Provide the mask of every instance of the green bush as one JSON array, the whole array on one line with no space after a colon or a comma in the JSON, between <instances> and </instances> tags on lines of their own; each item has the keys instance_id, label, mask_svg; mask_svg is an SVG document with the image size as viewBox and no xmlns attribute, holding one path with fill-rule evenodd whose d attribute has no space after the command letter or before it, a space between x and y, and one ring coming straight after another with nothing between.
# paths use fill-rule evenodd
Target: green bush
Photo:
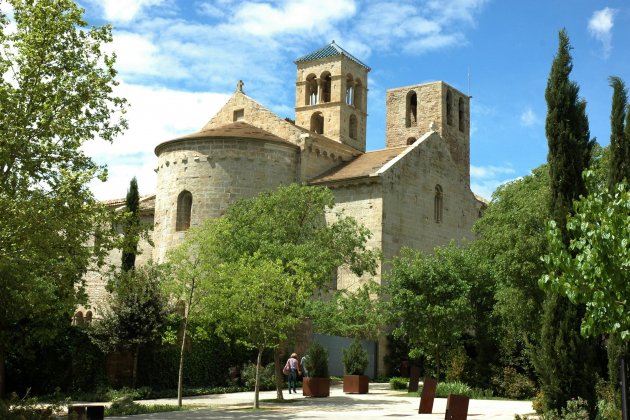
<instances>
[{"instance_id":1,"label":"green bush","mask_svg":"<svg viewBox=\"0 0 630 420\"><path fill-rule=\"evenodd\" d=\"M0 400L0 419L5 420L49 420L56 419L59 417L55 414L60 411L61 405L58 403L51 404L45 407L42 407L37 399L24 397L20 399L14 392L7 401Z\"/></svg>"},{"instance_id":2,"label":"green bush","mask_svg":"<svg viewBox=\"0 0 630 420\"><path fill-rule=\"evenodd\" d=\"M308 350L307 353L306 366L309 376L319 378L330 378L328 367L328 353L324 347L315 341Z\"/></svg>"},{"instance_id":3,"label":"green bush","mask_svg":"<svg viewBox=\"0 0 630 420\"><path fill-rule=\"evenodd\" d=\"M450 394L463 395L468 397L472 397L473 391L471 387L464 383L460 382L443 382L437 384L436 397L441 398L446 398Z\"/></svg>"},{"instance_id":4,"label":"green bush","mask_svg":"<svg viewBox=\"0 0 630 420\"><path fill-rule=\"evenodd\" d=\"M273 390L276 388L275 383L275 363L269 363L261 369L259 386L261 391L269 390ZM241 373L241 380L246 388L251 391L255 389L256 373L256 364L252 363L244 364Z\"/></svg>"},{"instance_id":5,"label":"green bush","mask_svg":"<svg viewBox=\"0 0 630 420\"><path fill-rule=\"evenodd\" d=\"M503 368L502 372L492 377L492 383L501 394L503 396L513 399L530 399L534 397L537 391L535 383L525 375L517 372L515 368L510 366L507 366Z\"/></svg>"},{"instance_id":6,"label":"green bush","mask_svg":"<svg viewBox=\"0 0 630 420\"><path fill-rule=\"evenodd\" d=\"M407 390L408 388L408 378L400 377L393 377L389 379L390 389L395 390Z\"/></svg>"},{"instance_id":7,"label":"green bush","mask_svg":"<svg viewBox=\"0 0 630 420\"><path fill-rule=\"evenodd\" d=\"M352 344L347 349L343 349L343 361L345 373L347 375L363 375L369 363L367 350L363 349L359 340L354 340Z\"/></svg>"},{"instance_id":8,"label":"green bush","mask_svg":"<svg viewBox=\"0 0 630 420\"><path fill-rule=\"evenodd\" d=\"M541 420L589 420L589 415L588 404L585 400L578 398L577 400L573 399L569 400L566 407L564 407L559 415L557 411L553 410L546 412L541 416Z\"/></svg>"},{"instance_id":9,"label":"green bush","mask_svg":"<svg viewBox=\"0 0 630 420\"><path fill-rule=\"evenodd\" d=\"M597 411L596 420L616 420L622 417L619 401L619 394L615 392L615 389L613 385L605 381L600 379L596 385L597 403L596 407Z\"/></svg>"},{"instance_id":10,"label":"green bush","mask_svg":"<svg viewBox=\"0 0 630 420\"><path fill-rule=\"evenodd\" d=\"M470 361L470 359L466 353L465 349L462 347L458 347L457 349L449 353L448 358L446 369L446 382L455 382L463 380L467 365Z\"/></svg>"}]
</instances>

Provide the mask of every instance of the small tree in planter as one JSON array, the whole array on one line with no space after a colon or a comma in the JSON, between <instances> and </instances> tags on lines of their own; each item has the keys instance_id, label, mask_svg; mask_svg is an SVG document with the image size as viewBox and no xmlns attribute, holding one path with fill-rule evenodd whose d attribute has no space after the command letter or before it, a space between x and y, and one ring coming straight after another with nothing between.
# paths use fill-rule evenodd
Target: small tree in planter
<instances>
[{"instance_id":1,"label":"small tree in planter","mask_svg":"<svg viewBox=\"0 0 630 420\"><path fill-rule=\"evenodd\" d=\"M306 365L306 369L309 373L309 377L304 378L303 383L303 393L305 396L320 397L328 397L330 393L330 377L328 367L328 353L325 348L318 343L314 342L307 352Z\"/></svg>"},{"instance_id":2,"label":"small tree in planter","mask_svg":"<svg viewBox=\"0 0 630 420\"><path fill-rule=\"evenodd\" d=\"M360 344L359 340L355 339L351 345L347 349L343 349L343 361L345 373L343 380L343 391L346 393L353 393L364 394L368 393L369 385L369 377L363 374L369 363L367 351Z\"/></svg>"}]
</instances>

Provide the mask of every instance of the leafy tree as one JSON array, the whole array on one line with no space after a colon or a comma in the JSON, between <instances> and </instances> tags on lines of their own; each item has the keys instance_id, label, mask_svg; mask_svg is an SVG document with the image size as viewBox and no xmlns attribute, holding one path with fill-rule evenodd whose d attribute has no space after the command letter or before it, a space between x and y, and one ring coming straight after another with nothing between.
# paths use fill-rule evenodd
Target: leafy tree
<instances>
[{"instance_id":1,"label":"leafy tree","mask_svg":"<svg viewBox=\"0 0 630 420\"><path fill-rule=\"evenodd\" d=\"M544 296L538 285L538 280L546 271L540 256L546 253L548 248L545 226L549 210L549 178L547 165L543 165L534 169L530 175L500 186L493 194L493 198L483 216L473 227L479 239L471 245L480 259L487 262L492 273L490 277L496 279L495 302L492 312L499 324L499 329L496 334L500 345L502 363L513 366L528 372L532 369L530 353L536 350L541 327L539 315L541 311Z\"/></svg>"},{"instance_id":2,"label":"leafy tree","mask_svg":"<svg viewBox=\"0 0 630 420\"><path fill-rule=\"evenodd\" d=\"M46 340L56 333L56 326L69 322L76 304L84 295L81 287L82 277L94 254L87 241L103 223L107 214L104 206L97 204L87 186L96 176L102 179L107 175L104 168L98 167L79 147L86 141L97 137L111 142L126 126L122 116L126 102L112 94L115 83L114 57L103 53L102 45L111 41L111 29L107 26L90 28L82 17L83 11L72 0L8 0L10 17L0 12L0 139L0 272L0 396L4 390L4 362L6 353L14 338L26 334L33 340Z\"/></svg>"},{"instance_id":3,"label":"leafy tree","mask_svg":"<svg viewBox=\"0 0 630 420\"><path fill-rule=\"evenodd\" d=\"M128 214L124 221L123 230L124 239L123 239L121 267L123 271L129 271L135 268L135 264L136 256L138 252L138 245L140 233L139 200L140 199L136 177L132 177L126 198L125 210Z\"/></svg>"},{"instance_id":4,"label":"leafy tree","mask_svg":"<svg viewBox=\"0 0 630 420\"><path fill-rule=\"evenodd\" d=\"M580 329L585 336L596 336L600 334L611 334L625 341L630 340L630 311L629 305L630 289L630 194L622 183L614 194L604 191L598 191L575 202L575 214L568 219L567 228L573 236L568 248L564 248L558 226L552 222L548 233L551 246L549 252L544 258L550 273L541 278L541 284L560 294L564 295L574 303L586 303L586 312Z\"/></svg>"},{"instance_id":5,"label":"leafy tree","mask_svg":"<svg viewBox=\"0 0 630 420\"><path fill-rule=\"evenodd\" d=\"M563 244L568 245L570 237L566 228L566 221L572 210L573 201L586 194L582 173L589 165L594 142L590 138L586 108L586 102L578 97L579 89L578 84L568 79L572 68L569 39L566 30L559 32L559 48L552 65L545 94L548 107L546 130L549 148L548 159L550 178L550 216L560 229ZM576 307L564 297L548 292L543 307L541 338L541 350L534 362L545 398L545 408L560 410L570 398L581 396L594 404L594 343L583 339L578 332L584 307Z\"/></svg>"},{"instance_id":6,"label":"leafy tree","mask_svg":"<svg viewBox=\"0 0 630 420\"><path fill-rule=\"evenodd\" d=\"M320 333L366 340L376 340L381 333L386 323L386 319L381 298L381 288L376 282L367 282L356 291L340 290L336 291L327 299L313 299L308 302L308 313L313 322L314 330Z\"/></svg>"},{"instance_id":7,"label":"leafy tree","mask_svg":"<svg viewBox=\"0 0 630 420\"><path fill-rule=\"evenodd\" d=\"M259 408L260 373L262 368L261 361L264 350L277 348L282 341L287 339L287 332L293 330L301 321L302 309L312 295L313 285L309 275L298 266L285 269L280 261L273 261L255 257L246 257L234 262L229 262L222 265L209 301L218 308L215 320L219 329L227 331L239 338L240 342L257 350L256 376L254 408Z\"/></svg>"},{"instance_id":8,"label":"leafy tree","mask_svg":"<svg viewBox=\"0 0 630 420\"><path fill-rule=\"evenodd\" d=\"M467 270L473 266L466 260L466 255L461 249L451 246L435 249L434 255L426 255L408 248L403 248L398 256L391 263L391 269L387 277L388 282L386 292L390 297L389 311L392 321L399 323L394 330L394 337L404 337L410 346L410 357L416 357L423 355L432 358L435 366L437 377L441 374L441 357L452 344L459 339L472 324L472 314L469 298L471 284L468 280Z\"/></svg>"},{"instance_id":9,"label":"leafy tree","mask_svg":"<svg viewBox=\"0 0 630 420\"><path fill-rule=\"evenodd\" d=\"M93 342L99 346L104 353L115 351L127 350L132 352L134 362L132 376L133 380L132 387L136 384L139 349L142 344L155 342L161 338L166 325L167 306L165 298L160 289L160 284L165 276L164 268L149 264L130 271L123 270L116 272L108 285L110 297L106 305L102 310L102 318L93 323L89 333Z\"/></svg>"},{"instance_id":10,"label":"leafy tree","mask_svg":"<svg viewBox=\"0 0 630 420\"><path fill-rule=\"evenodd\" d=\"M207 304L225 296L215 292L216 282L225 278L224 270L246 270L282 268L285 280L297 276L304 280L295 283L295 287L289 290L289 295L312 295L318 287L323 287L329 282L332 271L345 264L355 273L359 275L366 271L373 273L377 265L377 252L365 248L370 232L354 220L342 214L332 213L334 202L332 193L327 189L293 184L279 188L273 192L262 193L251 199L238 200L222 218L208 221L198 229L191 229L184 243L170 258L174 266L177 286L168 290L184 290L178 294L186 303L186 313L190 316L197 307L196 315L219 321L223 330L243 331L244 320L231 322L222 315L220 304ZM282 399L282 377L279 353L275 351L276 379L278 398ZM292 315L296 319L301 319L305 305L294 305ZM326 224L326 210L333 221ZM279 341L270 347L278 347Z\"/></svg>"},{"instance_id":11,"label":"leafy tree","mask_svg":"<svg viewBox=\"0 0 630 420\"><path fill-rule=\"evenodd\" d=\"M608 188L613 194L616 190L618 184L625 180L626 182L630 181L630 138L628 129L624 127L624 121L628 105L628 99L627 90L622 79L614 76L610 78L610 84L613 89L611 120L611 131L610 142L611 156L609 169Z\"/></svg>"}]
</instances>

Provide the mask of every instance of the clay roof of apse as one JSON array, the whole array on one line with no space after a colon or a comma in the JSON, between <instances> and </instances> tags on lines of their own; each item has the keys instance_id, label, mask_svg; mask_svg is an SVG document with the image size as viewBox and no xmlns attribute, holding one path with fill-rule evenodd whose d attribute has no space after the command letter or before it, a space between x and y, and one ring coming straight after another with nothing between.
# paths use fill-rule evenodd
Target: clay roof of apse
<instances>
[{"instance_id":1,"label":"clay roof of apse","mask_svg":"<svg viewBox=\"0 0 630 420\"><path fill-rule=\"evenodd\" d=\"M139 199L140 210L145 210L154 209L155 205L155 194L144 196ZM125 206L126 200L125 198L118 198L116 199L105 200L101 202L106 206L112 209L120 208Z\"/></svg>"},{"instance_id":2,"label":"clay roof of apse","mask_svg":"<svg viewBox=\"0 0 630 420\"><path fill-rule=\"evenodd\" d=\"M396 157L408 147L403 145L402 147L390 148L364 153L353 160L332 169L310 180L310 183L322 183L359 178L371 176L375 176L382 167Z\"/></svg>"},{"instance_id":3,"label":"clay roof of apse","mask_svg":"<svg viewBox=\"0 0 630 420\"><path fill-rule=\"evenodd\" d=\"M178 142L188 140L212 138L229 138L252 139L278 142L286 144L290 144L297 147L296 145L269 132L241 121L218 127L203 130L161 143L156 147L155 152L157 154L159 149L164 146L173 142Z\"/></svg>"},{"instance_id":4,"label":"clay roof of apse","mask_svg":"<svg viewBox=\"0 0 630 420\"><path fill-rule=\"evenodd\" d=\"M328 57L332 57L340 55L344 56L355 62L370 71L370 67L366 65L344 49L335 43L334 39L331 43L315 51L301 57L295 60L294 63L305 62Z\"/></svg>"}]
</instances>

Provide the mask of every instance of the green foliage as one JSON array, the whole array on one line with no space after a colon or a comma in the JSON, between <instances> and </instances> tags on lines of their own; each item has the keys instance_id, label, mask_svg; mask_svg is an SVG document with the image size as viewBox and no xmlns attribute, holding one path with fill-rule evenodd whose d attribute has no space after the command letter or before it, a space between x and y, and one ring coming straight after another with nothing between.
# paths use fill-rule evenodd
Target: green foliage
<instances>
[{"instance_id":1,"label":"green foliage","mask_svg":"<svg viewBox=\"0 0 630 420\"><path fill-rule=\"evenodd\" d=\"M195 408L195 406L182 406L161 404L147 405L135 403L131 398L121 398L112 402L110 406L105 409L105 417L124 416L147 414L167 412L190 410Z\"/></svg>"},{"instance_id":2,"label":"green foliage","mask_svg":"<svg viewBox=\"0 0 630 420\"><path fill-rule=\"evenodd\" d=\"M577 399L571 399L567 401L566 407L562 407L561 411L555 410L551 410L547 411L541 416L541 420L589 420L590 418L588 404L585 400L579 398Z\"/></svg>"},{"instance_id":3,"label":"green foliage","mask_svg":"<svg viewBox=\"0 0 630 420\"><path fill-rule=\"evenodd\" d=\"M103 52L102 46L111 42L111 27L90 27L83 18L83 10L72 0L8 0L8 5L12 6L12 19L0 13L0 135L0 273L0 365L12 342L25 335L34 341L44 341L53 338L59 327L71 317L76 303L85 299L82 287L83 275L90 263L97 262L103 253L95 253L88 241L107 219L106 209L95 200L87 185L96 178L105 179L106 171L86 156L81 147L87 141L99 138L110 141L122 132L126 125L122 117L126 101L113 95L115 82L114 57ZM0 394L5 381L0 376Z\"/></svg>"},{"instance_id":4,"label":"green foliage","mask_svg":"<svg viewBox=\"0 0 630 420\"><path fill-rule=\"evenodd\" d=\"M627 299L630 294L630 284L627 273L630 262L630 193L622 183L613 195L605 191L599 191L575 202L574 214L567 222L567 228L572 238L567 249L562 241L561 230L557 224L550 222L548 235L551 246L549 253L543 258L551 273L542 277L541 285L568 298L574 303L586 303L586 312L581 327L582 334L590 336L606 333L614 335L624 340L630 339L630 312Z\"/></svg>"},{"instance_id":5,"label":"green foliage","mask_svg":"<svg viewBox=\"0 0 630 420\"><path fill-rule=\"evenodd\" d=\"M434 255L428 256L408 248L403 248L399 256L392 261L392 268L388 276L387 294L391 296L389 307L389 313L392 321L400 323L394 328L394 335L405 339L411 347L410 357L416 357L422 355L431 356L435 362L438 378L440 373L441 356L452 343L462 336L464 330L472 324L472 315L470 306L469 295L471 285L468 280L475 266L469 259L469 255L464 251L453 246L435 249Z\"/></svg>"},{"instance_id":6,"label":"green foliage","mask_svg":"<svg viewBox=\"0 0 630 420\"><path fill-rule=\"evenodd\" d=\"M624 126L628 104L628 96L626 86L622 79L613 76L609 78L613 91L611 117L611 131L610 142L611 158L609 164L609 168L608 187L609 191L614 192L618 184L624 181L627 183L630 182L630 135L630 130Z\"/></svg>"},{"instance_id":7,"label":"green foliage","mask_svg":"<svg viewBox=\"0 0 630 420\"><path fill-rule=\"evenodd\" d=\"M530 399L534 397L537 391L535 383L527 376L519 372L514 367L506 366L492 378L492 383L502 396L512 399Z\"/></svg>"},{"instance_id":8,"label":"green foliage","mask_svg":"<svg viewBox=\"0 0 630 420\"><path fill-rule=\"evenodd\" d=\"M59 418L57 414L61 411L61 407L60 403L56 403L50 404L45 407L42 406L37 399L26 396L23 398L19 398L16 394L12 394L6 402L0 399L0 418L4 420L51 420Z\"/></svg>"},{"instance_id":9,"label":"green foliage","mask_svg":"<svg viewBox=\"0 0 630 420\"><path fill-rule=\"evenodd\" d=\"M399 377L391 377L389 381L390 387L390 389L395 390L407 390L408 386L409 378Z\"/></svg>"},{"instance_id":10,"label":"green foliage","mask_svg":"<svg viewBox=\"0 0 630 420\"><path fill-rule=\"evenodd\" d=\"M465 383L456 381L458 382L438 382L436 393L436 397L441 398L446 398L450 394L462 395L466 396L470 398L472 396L473 390L470 386Z\"/></svg>"},{"instance_id":11,"label":"green foliage","mask_svg":"<svg viewBox=\"0 0 630 420\"><path fill-rule=\"evenodd\" d=\"M132 270L135 266L136 255L138 251L138 243L140 236L140 231L141 227L139 213L139 201L140 199L136 177L132 177L126 197L125 207L126 215L123 225L123 233L124 237L122 247L122 254L121 269L124 271Z\"/></svg>"},{"instance_id":12,"label":"green foliage","mask_svg":"<svg viewBox=\"0 0 630 420\"><path fill-rule=\"evenodd\" d=\"M315 342L312 343L307 352L306 367L310 377L323 378L330 378L328 367L328 352L320 343Z\"/></svg>"},{"instance_id":13,"label":"green foliage","mask_svg":"<svg viewBox=\"0 0 630 420\"><path fill-rule=\"evenodd\" d=\"M147 264L132 271L120 271L115 273L109 284L110 295L106 307L102 308L102 318L93 324L89 331L91 339L105 352L127 349L135 350L141 344L157 341L161 337L166 325L166 300L160 289L160 284L166 275L162 267L151 264Z\"/></svg>"},{"instance_id":14,"label":"green foliage","mask_svg":"<svg viewBox=\"0 0 630 420\"><path fill-rule=\"evenodd\" d=\"M549 178L547 165L544 165L534 169L530 175L503 185L497 189L493 195L493 199L482 217L473 228L479 239L472 245L483 259L490 262L493 276L496 280L495 302L491 319L495 319L498 324L497 332L488 334L498 337L500 348L500 363L519 366L526 371L531 370L529 351L531 346L536 347L540 332L540 313L542 309L543 293L538 286L537 281L546 271L540 256L547 252L548 247L545 232L545 222L548 218L549 208Z\"/></svg>"},{"instance_id":15,"label":"green foliage","mask_svg":"<svg viewBox=\"0 0 630 420\"><path fill-rule=\"evenodd\" d=\"M551 195L550 202L551 218L556 221L563 231L567 215L571 212L573 200L586 193L585 185L582 178L582 173L589 165L594 141L591 140L586 113L586 102L579 98L579 89L578 84L568 79L572 68L571 46L566 32L563 28L559 34L559 45L557 53L553 61L545 93L548 110L546 120L546 133L549 149L548 160L550 176Z\"/></svg>"},{"instance_id":16,"label":"green foliage","mask_svg":"<svg viewBox=\"0 0 630 420\"><path fill-rule=\"evenodd\" d=\"M345 375L363 375L369 363L368 354L366 350L362 346L359 340L354 340L348 348L344 349L342 359L344 366Z\"/></svg>"},{"instance_id":17,"label":"green foliage","mask_svg":"<svg viewBox=\"0 0 630 420\"><path fill-rule=\"evenodd\" d=\"M260 372L260 378L259 389L264 391L275 389L276 385L275 380L275 367L274 363L268 363ZM255 390L256 374L256 364L252 363L249 363L244 365L241 371L241 380L246 388L250 391Z\"/></svg>"},{"instance_id":18,"label":"green foliage","mask_svg":"<svg viewBox=\"0 0 630 420\"><path fill-rule=\"evenodd\" d=\"M386 322L383 308L380 285L372 281L364 284L356 291L341 290L335 291L329 299L312 299L307 302L309 316L313 323L314 331L321 334L334 335L366 340L377 340Z\"/></svg>"},{"instance_id":19,"label":"green foliage","mask_svg":"<svg viewBox=\"0 0 630 420\"><path fill-rule=\"evenodd\" d=\"M468 365L471 361L463 347L457 347L456 349L448 353L448 358L445 377L447 382L454 382L463 380Z\"/></svg>"}]
</instances>

